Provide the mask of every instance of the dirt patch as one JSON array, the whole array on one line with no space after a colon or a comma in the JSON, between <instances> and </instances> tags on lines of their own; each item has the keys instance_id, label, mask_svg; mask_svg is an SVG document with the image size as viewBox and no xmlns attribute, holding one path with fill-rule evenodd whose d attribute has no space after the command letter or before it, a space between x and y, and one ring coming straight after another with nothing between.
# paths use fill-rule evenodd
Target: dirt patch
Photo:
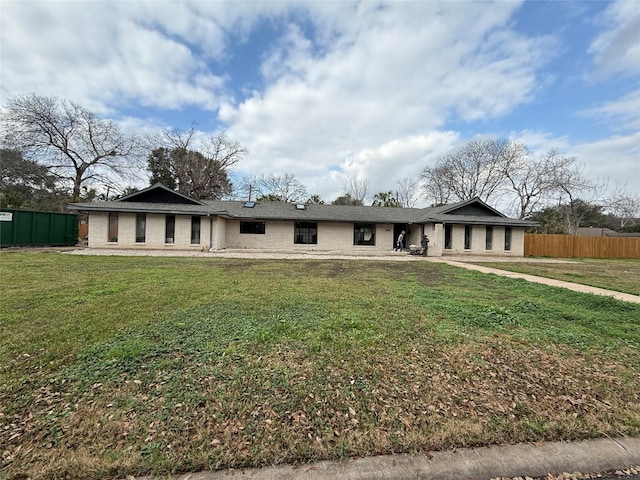
<instances>
[{"instance_id":1,"label":"dirt patch","mask_svg":"<svg viewBox=\"0 0 640 480\"><path fill-rule=\"evenodd\" d=\"M498 262L539 263L577 263L573 260L549 258L491 256L473 256L469 255L459 256L447 255L440 257L425 257L413 255L407 252L383 251L379 252L325 251L295 251L283 250L271 251L251 249L245 249L239 250L229 249L214 251L147 250L123 249L98 249L70 247L63 252L80 255L134 256L200 257L209 258L267 259L339 259L362 260L376 260L418 262L429 261L433 262L448 261L455 261L473 263Z\"/></svg>"}]
</instances>

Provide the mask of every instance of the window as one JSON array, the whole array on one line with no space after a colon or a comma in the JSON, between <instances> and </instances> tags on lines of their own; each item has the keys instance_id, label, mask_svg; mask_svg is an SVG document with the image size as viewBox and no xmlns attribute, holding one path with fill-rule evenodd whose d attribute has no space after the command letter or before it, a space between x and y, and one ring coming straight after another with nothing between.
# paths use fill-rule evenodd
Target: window
<instances>
[{"instance_id":1,"label":"window","mask_svg":"<svg viewBox=\"0 0 640 480\"><path fill-rule=\"evenodd\" d=\"M265 222L240 222L240 234L265 234Z\"/></svg>"},{"instance_id":2,"label":"window","mask_svg":"<svg viewBox=\"0 0 640 480\"><path fill-rule=\"evenodd\" d=\"M146 238L146 214L136 214L136 227L135 231L136 239L136 243L144 243Z\"/></svg>"},{"instance_id":3,"label":"window","mask_svg":"<svg viewBox=\"0 0 640 480\"><path fill-rule=\"evenodd\" d=\"M445 224L444 229L444 248L447 249L452 249L452 225L450 224Z\"/></svg>"},{"instance_id":4,"label":"window","mask_svg":"<svg viewBox=\"0 0 640 480\"><path fill-rule=\"evenodd\" d=\"M254 208L256 203L252 201L248 201L243 204L244 208Z\"/></svg>"},{"instance_id":5,"label":"window","mask_svg":"<svg viewBox=\"0 0 640 480\"><path fill-rule=\"evenodd\" d=\"M472 241L472 229L471 225L465 225L464 236L464 249L468 250L471 249Z\"/></svg>"},{"instance_id":6,"label":"window","mask_svg":"<svg viewBox=\"0 0 640 480\"><path fill-rule=\"evenodd\" d=\"M487 226L486 229L485 250L492 250L493 232L493 227L491 226Z\"/></svg>"},{"instance_id":7,"label":"window","mask_svg":"<svg viewBox=\"0 0 640 480\"><path fill-rule=\"evenodd\" d=\"M375 224L362 224L358 223L354 225L354 245L367 245L371 246L375 245Z\"/></svg>"},{"instance_id":8,"label":"window","mask_svg":"<svg viewBox=\"0 0 640 480\"><path fill-rule=\"evenodd\" d=\"M166 215L165 220L165 243L170 244L175 243L175 215Z\"/></svg>"},{"instance_id":9,"label":"window","mask_svg":"<svg viewBox=\"0 0 640 480\"><path fill-rule=\"evenodd\" d=\"M108 242L118 242L118 213L112 212L108 214Z\"/></svg>"},{"instance_id":10,"label":"window","mask_svg":"<svg viewBox=\"0 0 640 480\"><path fill-rule=\"evenodd\" d=\"M304 204L296 204L296 209L299 210L304 210L306 209L306 205Z\"/></svg>"},{"instance_id":11,"label":"window","mask_svg":"<svg viewBox=\"0 0 640 480\"><path fill-rule=\"evenodd\" d=\"M294 244L317 244L317 223L300 222L295 222Z\"/></svg>"},{"instance_id":12,"label":"window","mask_svg":"<svg viewBox=\"0 0 640 480\"><path fill-rule=\"evenodd\" d=\"M512 232L511 227L505 227L505 240L504 244L505 244L504 248L506 251L510 251L511 249Z\"/></svg>"},{"instance_id":13,"label":"window","mask_svg":"<svg viewBox=\"0 0 640 480\"><path fill-rule=\"evenodd\" d=\"M191 221L191 244L200 244L201 226L201 217L196 216L192 216Z\"/></svg>"}]
</instances>

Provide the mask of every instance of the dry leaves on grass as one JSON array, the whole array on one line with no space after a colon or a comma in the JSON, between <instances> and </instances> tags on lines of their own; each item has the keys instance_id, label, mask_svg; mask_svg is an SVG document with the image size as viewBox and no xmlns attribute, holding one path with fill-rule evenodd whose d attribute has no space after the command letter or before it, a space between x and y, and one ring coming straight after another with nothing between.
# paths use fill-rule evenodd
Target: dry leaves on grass
<instances>
[{"instance_id":1,"label":"dry leaves on grass","mask_svg":"<svg viewBox=\"0 0 640 480\"><path fill-rule=\"evenodd\" d=\"M451 345L439 352L408 348L402 355L385 356L375 350L356 352L342 358L315 358L308 352L291 348L260 354L181 364L183 369L150 371L121 376L118 381L93 383L79 397L74 385L57 380L35 390L27 408L0 418L3 464L17 479L23 467L34 480L81 473L84 478L105 478L105 472L145 471L145 465L184 471L300 462L397 452L432 450L507 442L583 438L599 434L624 434L629 417L640 418L639 375L611 362L594 362L576 352L568 356L515 342L505 337L495 337L471 344Z\"/></svg>"}]
</instances>

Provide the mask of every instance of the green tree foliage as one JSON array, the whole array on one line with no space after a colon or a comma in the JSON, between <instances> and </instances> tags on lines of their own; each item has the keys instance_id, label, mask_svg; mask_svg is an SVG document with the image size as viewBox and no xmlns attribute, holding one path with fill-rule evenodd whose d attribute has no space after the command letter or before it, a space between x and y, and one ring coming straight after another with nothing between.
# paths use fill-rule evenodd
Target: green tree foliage
<instances>
[{"instance_id":1,"label":"green tree foliage","mask_svg":"<svg viewBox=\"0 0 640 480\"><path fill-rule=\"evenodd\" d=\"M566 234L575 234L580 227L607 227L610 220L603 212L603 207L599 205L593 204L580 199L575 199L571 204L563 203L559 205L544 208L528 218L541 224L534 229L537 233Z\"/></svg>"},{"instance_id":2,"label":"green tree foliage","mask_svg":"<svg viewBox=\"0 0 640 480\"><path fill-rule=\"evenodd\" d=\"M231 192L231 185L226 170L217 160L208 158L200 152L181 148L157 148L148 157L148 168L151 173L151 185L159 182L188 196L198 199L219 199Z\"/></svg>"},{"instance_id":3,"label":"green tree foliage","mask_svg":"<svg viewBox=\"0 0 640 480\"><path fill-rule=\"evenodd\" d=\"M372 206L381 207L401 207L400 202L396 199L391 191L386 192L380 192L374 195L373 199Z\"/></svg>"},{"instance_id":4,"label":"green tree foliage","mask_svg":"<svg viewBox=\"0 0 640 480\"><path fill-rule=\"evenodd\" d=\"M279 195L278 195L270 193L268 194L264 194L259 196L256 200L256 201L261 202L285 202L285 200Z\"/></svg>"},{"instance_id":5,"label":"green tree foliage","mask_svg":"<svg viewBox=\"0 0 640 480\"><path fill-rule=\"evenodd\" d=\"M345 193L337 198L331 203L334 205L344 205L359 206L363 206L364 204L362 200L352 197L350 193Z\"/></svg>"},{"instance_id":6,"label":"green tree foliage","mask_svg":"<svg viewBox=\"0 0 640 480\"><path fill-rule=\"evenodd\" d=\"M172 150L160 147L153 150L149 156L147 169L151 172L150 184L162 183L169 188L176 190L178 187L176 178L171 167L171 160Z\"/></svg>"},{"instance_id":7,"label":"green tree foliage","mask_svg":"<svg viewBox=\"0 0 640 480\"><path fill-rule=\"evenodd\" d=\"M192 147L195 131L193 126L188 132L177 130L164 132L163 137L160 141L164 145L152 151L147 160L147 168L151 173L151 184L160 182L173 189L197 199L219 199L231 194L232 186L228 176L228 171L248 153L247 149L223 134L204 139L197 151Z\"/></svg>"},{"instance_id":8,"label":"green tree foliage","mask_svg":"<svg viewBox=\"0 0 640 480\"><path fill-rule=\"evenodd\" d=\"M8 149L0 149L0 207L5 208L15 208L52 211L62 211L70 200L68 193L56 188L56 177L49 172L47 167L32 160L25 159L20 151Z\"/></svg>"},{"instance_id":9,"label":"green tree foliage","mask_svg":"<svg viewBox=\"0 0 640 480\"><path fill-rule=\"evenodd\" d=\"M317 194L313 194L307 199L305 203L310 204L316 204L318 205L325 204L325 201Z\"/></svg>"},{"instance_id":10,"label":"green tree foliage","mask_svg":"<svg viewBox=\"0 0 640 480\"><path fill-rule=\"evenodd\" d=\"M578 216L578 223L577 227L606 227L608 223L608 218L603 212L603 206L591 203L590 203L581 199L576 199L571 207L571 211L576 213ZM569 206L565 206L566 210Z\"/></svg>"},{"instance_id":11,"label":"green tree foliage","mask_svg":"<svg viewBox=\"0 0 640 480\"><path fill-rule=\"evenodd\" d=\"M539 226L532 228L533 232L537 233L552 234L567 234L567 228L565 217L558 207L547 207L531 215L529 219L539 223Z\"/></svg>"}]
</instances>

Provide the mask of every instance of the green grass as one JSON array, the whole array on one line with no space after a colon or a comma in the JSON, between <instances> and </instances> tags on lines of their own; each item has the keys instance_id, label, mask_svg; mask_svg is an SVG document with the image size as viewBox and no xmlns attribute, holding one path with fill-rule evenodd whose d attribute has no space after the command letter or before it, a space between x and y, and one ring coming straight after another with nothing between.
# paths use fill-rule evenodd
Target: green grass
<instances>
[{"instance_id":1,"label":"green grass","mask_svg":"<svg viewBox=\"0 0 640 480\"><path fill-rule=\"evenodd\" d=\"M2 455L0 478L79 478L98 479L232 467L252 466L523 441L570 439L640 433L640 306L429 262L391 262L348 260L245 260L193 258L93 257L46 254L2 253L0 260L1 283L0 328L0 439Z\"/></svg>"},{"instance_id":2,"label":"green grass","mask_svg":"<svg viewBox=\"0 0 640 480\"><path fill-rule=\"evenodd\" d=\"M515 272L535 275L597 287L636 295L640 295L640 259L576 259L569 262L556 263L526 262L490 262L481 264L493 267Z\"/></svg>"}]
</instances>

